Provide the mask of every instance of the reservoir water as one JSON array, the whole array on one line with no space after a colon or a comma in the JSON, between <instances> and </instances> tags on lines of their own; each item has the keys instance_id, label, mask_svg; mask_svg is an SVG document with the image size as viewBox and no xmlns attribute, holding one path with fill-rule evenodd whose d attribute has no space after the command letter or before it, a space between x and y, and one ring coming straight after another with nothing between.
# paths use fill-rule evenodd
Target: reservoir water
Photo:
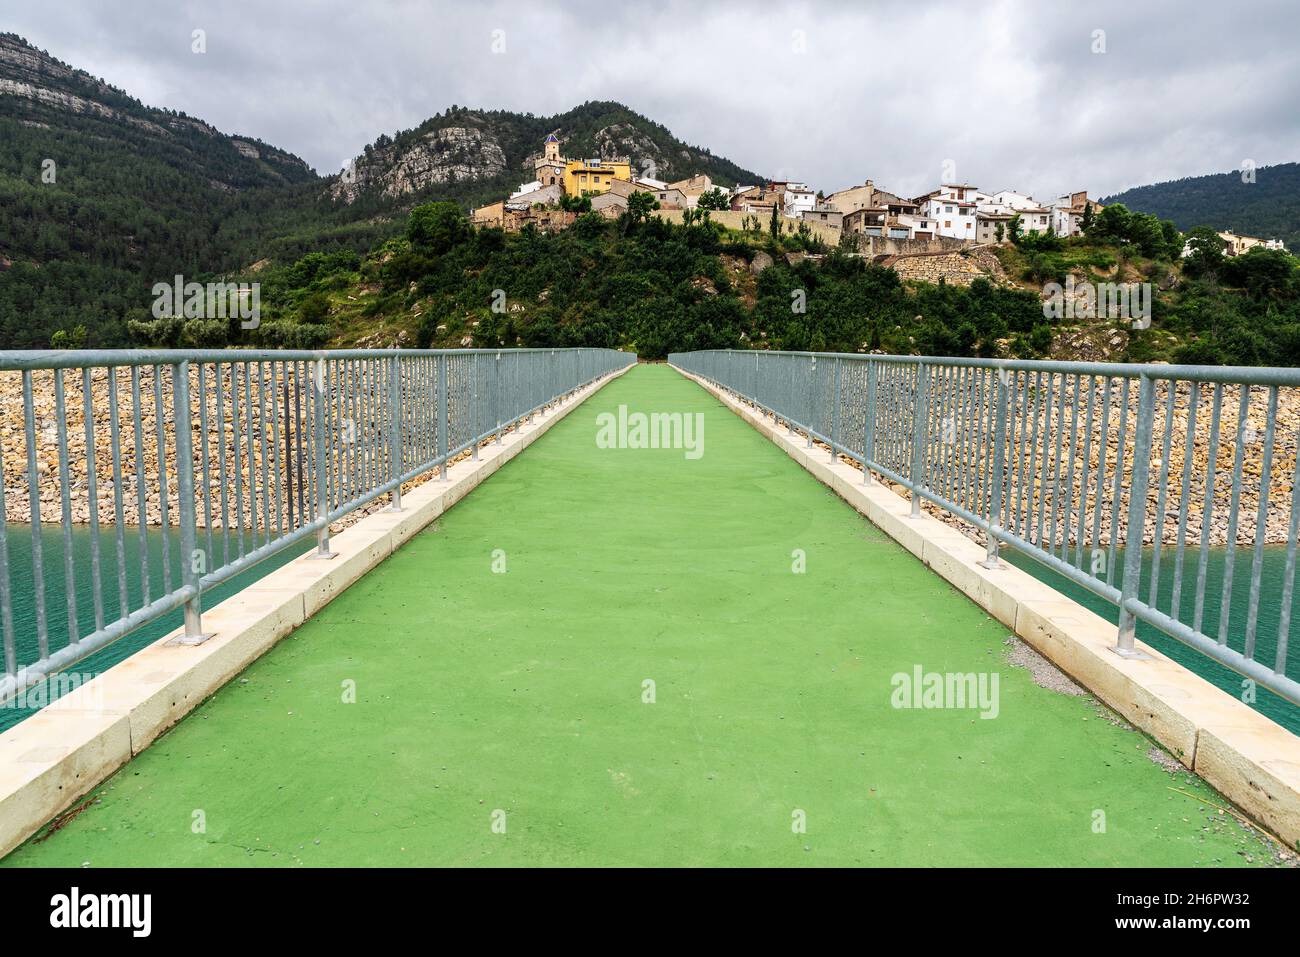
<instances>
[{"instance_id":1,"label":"reservoir water","mask_svg":"<svg viewBox=\"0 0 1300 957\"><path fill-rule=\"evenodd\" d=\"M66 553L62 528L57 525L43 526L41 540L46 621L51 652L67 645L69 612L64 581L65 554L71 555L76 582L75 601L79 630L83 635L94 626L91 535L88 526L73 526L71 553ZM28 524L6 525L16 645L19 667L37 660L36 601L32 563L32 534ZM178 609L111 644L68 669L87 680L182 625L182 611ZM105 620L108 624L120 617L116 539L112 527L102 527L100 537L100 564ZM309 544L291 547L204 594L203 608L211 607L279 567L310 550ZM139 528L126 528L124 540L129 609L141 607L143 573ZM145 533L150 596L155 599L163 594L163 529L150 527ZM172 529L167 539L168 561L172 589L181 582L179 531ZM11 700L0 706L0 731L17 723L36 709Z\"/></svg>"},{"instance_id":2,"label":"reservoir water","mask_svg":"<svg viewBox=\"0 0 1300 957\"><path fill-rule=\"evenodd\" d=\"M1275 659L1281 611L1281 588L1286 555L1285 546L1264 548L1255 656L1255 660L1272 667ZM1244 677L1149 625L1138 622L1137 637L1235 697L1242 698ZM1117 621L1117 610L1112 604L1021 553L1007 547L1002 553L1005 559L1110 621ZM1234 553L1228 646L1240 652L1244 649L1253 549L1238 547ZM1216 637L1220 618L1224 574L1227 567L1227 549L1219 548L1208 551L1202 631ZM1255 690L1256 699L1251 706L1293 732L1300 733L1300 707L1261 687ZM1191 622L1199 555L1193 548L1185 552L1180 620ZM1162 554L1157 607L1168 612L1173 590L1173 549L1166 548ZM1300 639L1293 608L1288 640L1288 666L1285 672L1293 677L1300 675ZM1147 547L1143 553L1142 594L1147 594L1153 550Z\"/></svg>"},{"instance_id":3,"label":"reservoir water","mask_svg":"<svg viewBox=\"0 0 1300 957\"><path fill-rule=\"evenodd\" d=\"M30 527L11 523L7 530L19 665L36 660L36 611L32 572ZM46 621L51 650L67 644L68 608L63 584L65 555L63 533L59 526L46 526L42 535ZM1264 550L1264 588L1261 593L1255 658L1271 664L1275 655L1281 607L1280 583L1286 548L1278 547ZM1138 637L1239 699L1243 696L1243 677L1144 623L1138 623ZM180 609L100 650L71 669L83 677L99 673L182 624ZM1004 558L1109 620L1117 618L1114 606L1024 555L1006 547ZM72 533L72 559L76 580L76 612L82 633L94 619L91 583L91 537L87 527L75 527ZM1248 548L1235 552L1230 646L1242 651L1252 556ZM292 547L205 594L203 606L209 608L312 548L311 544ZM120 616L115 538L110 527L101 530L101 575L106 622ZM1223 574L1227 564L1224 548L1208 552L1204 614L1205 630L1215 633L1220 612ZM130 527L124 537L129 606L141 605L143 575L139 529ZM1300 733L1300 708L1260 687L1251 706L1294 732ZM163 530L153 528L146 530L149 587L152 597L162 594ZM1189 549L1186 559L1182 600L1186 621L1191 617L1197 554ZM167 542L172 587L181 580L179 535L172 529ZM1160 607L1167 610L1172 591L1172 557L1167 551L1162 561ZM33 710L10 703L0 706L0 731L18 722ZM1288 674L1300 674L1300 642L1292 616ZM1148 581L1151 550L1144 554L1143 582Z\"/></svg>"}]
</instances>

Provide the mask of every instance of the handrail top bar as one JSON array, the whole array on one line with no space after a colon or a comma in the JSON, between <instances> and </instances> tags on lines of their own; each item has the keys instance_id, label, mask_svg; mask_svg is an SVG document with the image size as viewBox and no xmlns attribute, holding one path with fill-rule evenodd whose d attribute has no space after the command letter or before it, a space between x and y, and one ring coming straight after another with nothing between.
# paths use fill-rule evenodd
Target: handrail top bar
<instances>
[{"instance_id":1,"label":"handrail top bar","mask_svg":"<svg viewBox=\"0 0 1300 957\"><path fill-rule=\"evenodd\" d=\"M750 356L772 355L882 362L906 365L921 364L1067 374L1106 376L1134 379L1181 380L1267 386L1300 386L1300 368L1177 365L1157 363L1115 363L1038 360L1010 360L880 354L794 351L752 349L748 350L697 350L673 355L704 354L708 353Z\"/></svg>"},{"instance_id":2,"label":"handrail top bar","mask_svg":"<svg viewBox=\"0 0 1300 957\"><path fill-rule=\"evenodd\" d=\"M610 352L624 351L591 347L556 347L524 348L503 347L494 349L409 349L405 348L316 350L240 349L209 350L197 349L173 350L132 349L110 350L0 350L0 371L169 365L185 362L207 363L220 362L293 361L315 361L319 359L361 359L392 358L396 355L411 356L467 355L509 353Z\"/></svg>"}]
</instances>

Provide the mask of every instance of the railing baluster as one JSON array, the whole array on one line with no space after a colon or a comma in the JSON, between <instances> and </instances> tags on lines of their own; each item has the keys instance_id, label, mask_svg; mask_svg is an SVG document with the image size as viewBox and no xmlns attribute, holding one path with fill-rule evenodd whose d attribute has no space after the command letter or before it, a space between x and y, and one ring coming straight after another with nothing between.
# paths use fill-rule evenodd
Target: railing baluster
<instances>
[{"instance_id":1,"label":"railing baluster","mask_svg":"<svg viewBox=\"0 0 1300 957\"><path fill-rule=\"evenodd\" d=\"M184 633L177 639L178 643L189 645L200 644L212 636L202 631L200 577L195 545L197 537L194 486L194 465L192 449L192 410L190 401L188 361L172 365L177 484L178 488L179 528L183 588L193 592L184 605Z\"/></svg>"},{"instance_id":2,"label":"railing baluster","mask_svg":"<svg viewBox=\"0 0 1300 957\"><path fill-rule=\"evenodd\" d=\"M64 369L56 369L54 373L55 395L55 424L58 458L58 475L60 491L64 568L64 588L69 644L75 643L79 638L78 610L76 592L75 562L72 538L72 520L67 432L67 418L65 404Z\"/></svg>"},{"instance_id":3,"label":"railing baluster","mask_svg":"<svg viewBox=\"0 0 1300 957\"><path fill-rule=\"evenodd\" d=\"M391 511L402 511L401 490L401 478L403 474L401 449L403 420L402 411L402 394L400 386L400 356L395 354L390 363L389 370L389 395L390 447L389 453L390 471L389 480L395 482L389 507Z\"/></svg>"},{"instance_id":4,"label":"railing baluster","mask_svg":"<svg viewBox=\"0 0 1300 957\"><path fill-rule=\"evenodd\" d=\"M1142 550L1149 478L1149 462L1153 428L1154 404L1154 384L1150 375L1142 375L1140 383L1132 477L1129 495L1129 507L1125 533L1124 569L1116 651L1123 657L1136 657L1143 654L1135 650L1136 615L1128 606L1139 592ZM1121 439L1116 475L1123 472L1123 443ZM1112 521L1112 548L1118 537L1117 518ZM1118 496L1114 513L1118 512Z\"/></svg>"},{"instance_id":5,"label":"railing baluster","mask_svg":"<svg viewBox=\"0 0 1300 957\"><path fill-rule=\"evenodd\" d=\"M92 370L88 367L82 370L83 408L83 424L87 478L88 519L90 529L91 572L92 598L96 632L104 628L105 622L103 591L101 576L101 561L96 459L92 385Z\"/></svg>"},{"instance_id":6,"label":"railing baluster","mask_svg":"<svg viewBox=\"0 0 1300 957\"><path fill-rule=\"evenodd\" d=\"M922 472L924 467L923 454L924 428L928 411L928 391L929 385L925 362L916 362L916 397L913 415L913 426L911 443L912 459L911 476L911 518L919 517L921 513L921 497L919 491L925 481Z\"/></svg>"},{"instance_id":7,"label":"railing baluster","mask_svg":"<svg viewBox=\"0 0 1300 957\"><path fill-rule=\"evenodd\" d=\"M981 564L987 569L997 569L999 565L999 541L996 532L1000 530L1004 486L1007 480L1005 464L1009 393L1009 381L1012 374L1008 369L1000 368L996 370L997 382L997 395L995 416L993 466L990 478L991 499L986 530L986 555Z\"/></svg>"},{"instance_id":8,"label":"railing baluster","mask_svg":"<svg viewBox=\"0 0 1300 957\"><path fill-rule=\"evenodd\" d=\"M315 360L313 368L314 433L315 437L313 453L316 477L316 505L315 522L319 523L316 534L317 546L312 558L323 559L333 558L335 553L331 552L329 541L329 458L326 435L326 394L329 389L327 361L323 356Z\"/></svg>"}]
</instances>

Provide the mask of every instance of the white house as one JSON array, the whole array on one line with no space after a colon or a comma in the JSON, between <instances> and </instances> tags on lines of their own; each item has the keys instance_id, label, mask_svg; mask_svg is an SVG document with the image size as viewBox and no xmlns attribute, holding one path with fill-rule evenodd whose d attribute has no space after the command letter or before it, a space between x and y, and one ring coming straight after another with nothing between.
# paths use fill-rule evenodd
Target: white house
<instances>
[{"instance_id":1,"label":"white house","mask_svg":"<svg viewBox=\"0 0 1300 957\"><path fill-rule=\"evenodd\" d=\"M944 195L931 195L921 206L918 215L927 220L933 220L935 224L935 235L973 241L976 236L976 220L977 208L974 202L966 201Z\"/></svg>"},{"instance_id":2,"label":"white house","mask_svg":"<svg viewBox=\"0 0 1300 957\"><path fill-rule=\"evenodd\" d=\"M816 206L816 194L804 183L787 183L782 194L783 213L786 217L795 218L802 218L804 212L811 212Z\"/></svg>"},{"instance_id":3,"label":"white house","mask_svg":"<svg viewBox=\"0 0 1300 957\"><path fill-rule=\"evenodd\" d=\"M1056 235L1067 236L1076 236L1082 232L1082 224L1086 209L1091 204L1094 216L1103 207L1089 199L1086 190L1060 196L1047 205L1052 214L1052 225Z\"/></svg>"},{"instance_id":4,"label":"white house","mask_svg":"<svg viewBox=\"0 0 1300 957\"><path fill-rule=\"evenodd\" d=\"M933 239L937 230L937 221L925 215L903 213L896 216L898 228L907 230L906 238L923 239Z\"/></svg>"},{"instance_id":5,"label":"white house","mask_svg":"<svg viewBox=\"0 0 1300 957\"><path fill-rule=\"evenodd\" d=\"M1037 208L1041 205L1030 196L1013 190L1003 190L993 193L991 198L985 205L1000 207L1013 211L1031 208ZM1000 212L1004 210L988 210L994 212Z\"/></svg>"},{"instance_id":6,"label":"white house","mask_svg":"<svg viewBox=\"0 0 1300 957\"><path fill-rule=\"evenodd\" d=\"M1039 206L1020 208L1015 211L1020 216L1021 233L1046 233L1051 229L1052 219L1052 210L1048 208Z\"/></svg>"},{"instance_id":7,"label":"white house","mask_svg":"<svg viewBox=\"0 0 1300 957\"><path fill-rule=\"evenodd\" d=\"M939 189L928 195L932 197L937 196L941 198L950 199L966 202L978 203L981 197L987 198L987 194L982 193L975 186L968 184L959 184L945 183L940 185Z\"/></svg>"}]
</instances>

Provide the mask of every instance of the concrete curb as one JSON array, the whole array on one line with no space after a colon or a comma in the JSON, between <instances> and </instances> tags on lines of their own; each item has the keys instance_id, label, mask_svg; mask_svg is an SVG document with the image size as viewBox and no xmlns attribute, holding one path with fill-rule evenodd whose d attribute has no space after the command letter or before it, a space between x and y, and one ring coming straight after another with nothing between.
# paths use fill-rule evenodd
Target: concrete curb
<instances>
[{"instance_id":1,"label":"concrete curb","mask_svg":"<svg viewBox=\"0 0 1300 957\"><path fill-rule=\"evenodd\" d=\"M403 495L403 512L375 512L331 538L331 548L338 556L326 562L297 558L204 613L204 628L215 636L199 646L166 645L179 630L144 648L0 736L0 857L12 850L129 761L213 693L490 476L599 389L628 370L630 366L598 380L548 412L502 436L501 444L482 447L479 460L465 459L449 467L447 483L434 478Z\"/></svg>"},{"instance_id":2,"label":"concrete curb","mask_svg":"<svg viewBox=\"0 0 1300 957\"><path fill-rule=\"evenodd\" d=\"M701 378L677 369L718 399L920 560L1107 704L1155 740L1293 850L1300 850L1300 738L1149 646L1137 643L1151 660L1124 659L1114 653L1116 626L1021 570L1007 564L993 571L980 566L986 551L957 530L926 514L911 518L909 502L877 482L864 485L862 472L819 447L807 448L804 434L790 435L764 414Z\"/></svg>"}]
</instances>

